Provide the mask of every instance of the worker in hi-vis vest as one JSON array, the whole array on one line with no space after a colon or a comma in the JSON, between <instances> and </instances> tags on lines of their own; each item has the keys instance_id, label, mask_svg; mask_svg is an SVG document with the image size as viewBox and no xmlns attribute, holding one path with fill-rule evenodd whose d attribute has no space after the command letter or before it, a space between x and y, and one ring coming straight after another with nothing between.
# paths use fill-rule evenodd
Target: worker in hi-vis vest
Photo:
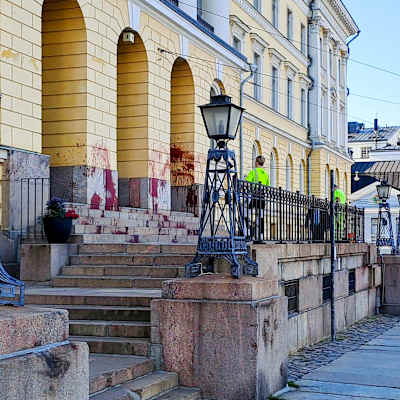
<instances>
[{"instance_id":1,"label":"worker in hi-vis vest","mask_svg":"<svg viewBox=\"0 0 400 400\"><path fill-rule=\"evenodd\" d=\"M255 243L259 243L264 241L264 216L265 202L262 189L254 187L251 191L252 195L252 198L249 204L247 212L251 216L246 218L247 225L250 227L250 236L253 237ZM255 164L255 168L250 171L246 179L249 182L266 186L270 185L269 175L264 169L265 158L260 155L256 157Z\"/></svg>"},{"instance_id":2,"label":"worker in hi-vis vest","mask_svg":"<svg viewBox=\"0 0 400 400\"><path fill-rule=\"evenodd\" d=\"M335 231L337 231L336 240L347 240L345 233L344 219L344 215L343 211L340 206L336 207L335 220ZM337 203L344 205L346 204L346 196L344 192L340 189L338 187L335 183L334 188L334 202Z\"/></svg>"}]
</instances>

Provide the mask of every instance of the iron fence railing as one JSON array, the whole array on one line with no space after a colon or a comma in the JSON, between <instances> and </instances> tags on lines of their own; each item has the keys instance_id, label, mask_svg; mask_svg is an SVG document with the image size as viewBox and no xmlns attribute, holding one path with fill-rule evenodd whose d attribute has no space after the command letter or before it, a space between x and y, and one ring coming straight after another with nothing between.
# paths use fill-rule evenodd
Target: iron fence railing
<instances>
[{"instance_id":1,"label":"iron fence railing","mask_svg":"<svg viewBox=\"0 0 400 400\"><path fill-rule=\"evenodd\" d=\"M246 235L249 241L296 242L317 242L325 243L330 241L330 202L326 199L321 199L314 196L307 196L297 192L296 193L277 188L252 183L245 181L238 181L238 192L245 225ZM335 221L334 233L336 242L364 242L364 210L346 205L334 203Z\"/></svg>"}]
</instances>

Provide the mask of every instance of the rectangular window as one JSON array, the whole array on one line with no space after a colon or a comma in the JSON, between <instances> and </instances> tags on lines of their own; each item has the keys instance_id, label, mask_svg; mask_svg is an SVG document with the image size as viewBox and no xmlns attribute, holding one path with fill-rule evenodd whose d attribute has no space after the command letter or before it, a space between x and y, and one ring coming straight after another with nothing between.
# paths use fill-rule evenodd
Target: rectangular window
<instances>
[{"instance_id":1,"label":"rectangular window","mask_svg":"<svg viewBox=\"0 0 400 400\"><path fill-rule=\"evenodd\" d=\"M233 47L238 51L241 52L242 50L242 45L241 41L238 37L234 36L233 35L232 43Z\"/></svg>"},{"instance_id":2,"label":"rectangular window","mask_svg":"<svg viewBox=\"0 0 400 400\"><path fill-rule=\"evenodd\" d=\"M376 242L377 236L378 222L378 218L372 218L371 221L371 242L374 243Z\"/></svg>"},{"instance_id":3,"label":"rectangular window","mask_svg":"<svg viewBox=\"0 0 400 400\"><path fill-rule=\"evenodd\" d=\"M355 270L353 269L348 271L348 285L349 295L353 294L355 293L355 289L356 279Z\"/></svg>"},{"instance_id":4,"label":"rectangular window","mask_svg":"<svg viewBox=\"0 0 400 400\"><path fill-rule=\"evenodd\" d=\"M272 91L271 100L271 106L274 110L278 110L278 72L277 68L273 67L272 68L272 78L271 87Z\"/></svg>"},{"instance_id":5,"label":"rectangular window","mask_svg":"<svg viewBox=\"0 0 400 400\"><path fill-rule=\"evenodd\" d=\"M301 26L301 51L305 56L306 54L306 29L304 25L302 23Z\"/></svg>"},{"instance_id":6,"label":"rectangular window","mask_svg":"<svg viewBox=\"0 0 400 400\"><path fill-rule=\"evenodd\" d=\"M275 28L279 29L279 19L278 15L279 11L278 4L278 0L272 0L272 23Z\"/></svg>"},{"instance_id":7,"label":"rectangular window","mask_svg":"<svg viewBox=\"0 0 400 400\"><path fill-rule=\"evenodd\" d=\"M254 97L255 99L260 101L261 99L261 73L261 57L258 53L254 53L254 63L257 67L257 71L254 74Z\"/></svg>"},{"instance_id":8,"label":"rectangular window","mask_svg":"<svg viewBox=\"0 0 400 400\"><path fill-rule=\"evenodd\" d=\"M369 155L372 148L370 147L362 147L361 150L361 158L364 159L370 158L369 157Z\"/></svg>"},{"instance_id":9,"label":"rectangular window","mask_svg":"<svg viewBox=\"0 0 400 400\"><path fill-rule=\"evenodd\" d=\"M323 295L323 301L324 303L330 300L332 291L331 290L331 275L329 274L327 274L323 276L323 285L322 289Z\"/></svg>"},{"instance_id":10,"label":"rectangular window","mask_svg":"<svg viewBox=\"0 0 400 400\"><path fill-rule=\"evenodd\" d=\"M340 86L341 84L341 68L340 61L338 58L337 67L337 73L338 75L337 78Z\"/></svg>"},{"instance_id":11,"label":"rectangular window","mask_svg":"<svg viewBox=\"0 0 400 400\"><path fill-rule=\"evenodd\" d=\"M197 0L197 14L199 17L203 17L203 0Z\"/></svg>"},{"instance_id":12,"label":"rectangular window","mask_svg":"<svg viewBox=\"0 0 400 400\"><path fill-rule=\"evenodd\" d=\"M291 281L287 281L284 283L285 289L285 294L288 298L288 312L289 316L294 314L298 312L298 298L299 286L299 282L298 280L295 280Z\"/></svg>"},{"instance_id":13,"label":"rectangular window","mask_svg":"<svg viewBox=\"0 0 400 400\"><path fill-rule=\"evenodd\" d=\"M253 4L255 8L259 11L261 10L261 0L254 0Z\"/></svg>"},{"instance_id":14,"label":"rectangular window","mask_svg":"<svg viewBox=\"0 0 400 400\"><path fill-rule=\"evenodd\" d=\"M301 124L302 126L306 126L306 93L305 89L301 89Z\"/></svg>"},{"instance_id":15,"label":"rectangular window","mask_svg":"<svg viewBox=\"0 0 400 400\"><path fill-rule=\"evenodd\" d=\"M332 49L329 49L329 69L331 76L333 72L333 70L332 72L333 66L333 56Z\"/></svg>"},{"instance_id":16,"label":"rectangular window","mask_svg":"<svg viewBox=\"0 0 400 400\"><path fill-rule=\"evenodd\" d=\"M289 40L293 40L293 15L292 11L288 9L287 12L287 37Z\"/></svg>"},{"instance_id":17,"label":"rectangular window","mask_svg":"<svg viewBox=\"0 0 400 400\"><path fill-rule=\"evenodd\" d=\"M293 83L292 79L288 78L287 83L287 115L289 119L293 119Z\"/></svg>"}]
</instances>

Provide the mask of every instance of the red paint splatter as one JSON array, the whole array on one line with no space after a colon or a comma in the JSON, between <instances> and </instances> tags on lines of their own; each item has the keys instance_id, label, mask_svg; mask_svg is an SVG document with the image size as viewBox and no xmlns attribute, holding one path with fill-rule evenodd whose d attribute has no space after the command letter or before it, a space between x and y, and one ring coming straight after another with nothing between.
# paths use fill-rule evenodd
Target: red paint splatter
<instances>
[{"instance_id":1,"label":"red paint splatter","mask_svg":"<svg viewBox=\"0 0 400 400\"><path fill-rule=\"evenodd\" d=\"M106 209L109 210L118 210L118 199L117 197L115 185L113 181L112 172L112 171L108 169L104 171L105 177L106 200Z\"/></svg>"},{"instance_id":2,"label":"red paint splatter","mask_svg":"<svg viewBox=\"0 0 400 400\"><path fill-rule=\"evenodd\" d=\"M91 209L99 209L100 207L101 202L101 198L96 192L92 197L91 199L90 206Z\"/></svg>"}]
</instances>

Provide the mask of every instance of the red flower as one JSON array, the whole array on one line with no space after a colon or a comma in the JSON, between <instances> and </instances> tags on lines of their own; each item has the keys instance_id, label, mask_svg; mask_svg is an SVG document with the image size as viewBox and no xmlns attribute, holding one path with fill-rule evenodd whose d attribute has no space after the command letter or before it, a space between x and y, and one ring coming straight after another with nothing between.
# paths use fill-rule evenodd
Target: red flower
<instances>
[{"instance_id":1,"label":"red flower","mask_svg":"<svg viewBox=\"0 0 400 400\"><path fill-rule=\"evenodd\" d=\"M68 210L65 215L65 218L75 219L79 218L79 216L75 211L75 210L71 209L73 210Z\"/></svg>"}]
</instances>

